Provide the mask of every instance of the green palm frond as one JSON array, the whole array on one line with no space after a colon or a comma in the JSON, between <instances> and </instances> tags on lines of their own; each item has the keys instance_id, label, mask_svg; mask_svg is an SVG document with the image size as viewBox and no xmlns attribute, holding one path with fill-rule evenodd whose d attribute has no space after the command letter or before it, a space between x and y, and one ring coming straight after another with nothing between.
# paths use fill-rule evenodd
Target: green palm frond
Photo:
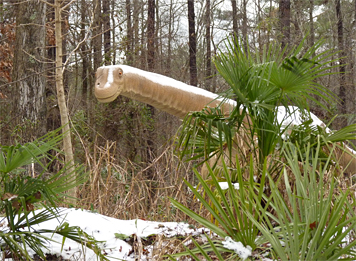
<instances>
[{"instance_id":1,"label":"green palm frond","mask_svg":"<svg viewBox=\"0 0 356 261\"><path fill-rule=\"evenodd\" d=\"M78 185L85 181L86 176L80 167L75 169L76 176L69 171L68 165L64 165L62 169L56 173L48 174L48 167L56 158L52 157L47 153L51 150L57 151L62 138L61 129L49 133L40 139L29 143L10 146L0 146L0 212L5 213L5 217L3 219L7 221L7 226L3 226L0 231L0 250L5 251L10 251L14 258L31 260L32 258L26 249L31 249L42 258L45 259L43 251L46 242L52 240L43 235L43 233L57 233L65 237L70 238L80 243L85 244L96 252L100 259L106 260L106 258L102 255L95 239L85 233L77 227L71 227L67 224L61 226L54 230L34 230L33 227L42 223L59 217L61 211L55 207L58 202L64 203L65 191ZM33 163L37 164L42 168L42 173L36 173L36 177L30 176L26 169L30 163L33 167ZM40 206L44 207L44 211L33 211Z\"/></svg>"},{"instance_id":2,"label":"green palm frond","mask_svg":"<svg viewBox=\"0 0 356 261\"><path fill-rule=\"evenodd\" d=\"M219 73L229 85L231 89L227 91L226 96L236 101L236 106L228 116L220 114L219 110L208 110L194 113L184 120L178 145L180 154L184 156L189 155L190 159L203 159L202 163L214 156L220 158L227 150L231 155L235 134L246 133L250 136L240 137L245 139L244 144L261 162L274 151L277 146L282 143L281 137L286 130L277 121L278 106L286 106L286 117L294 112L287 107L294 104L306 117L308 121L309 104L310 100L320 105L319 97L327 103L337 103L337 97L318 83L317 79L332 73L329 63L335 53L329 50L318 52L323 43L321 40L309 49L305 48L304 40L297 46L290 51L282 50L279 44L271 44L267 47L263 47L262 54L245 48L237 39L226 41L226 51L219 54L214 60L215 65Z\"/></svg>"},{"instance_id":3,"label":"green palm frond","mask_svg":"<svg viewBox=\"0 0 356 261\"><path fill-rule=\"evenodd\" d=\"M61 129L50 132L41 138L33 142L30 142L23 145L19 144L10 146L0 146L0 173L8 173L12 171L20 168L23 166L28 165L32 163L37 163L44 167L42 164L41 159L47 157L46 154L49 150L57 150L57 146L61 141L63 137L61 133Z\"/></svg>"},{"instance_id":4,"label":"green palm frond","mask_svg":"<svg viewBox=\"0 0 356 261\"><path fill-rule=\"evenodd\" d=\"M356 242L345 242L345 236L355 229L356 217L348 200L353 195L348 191L339 191L333 175L334 167L330 162L335 162L335 149L345 149L344 142L355 138L355 124L333 132L324 127L316 125L309 108L310 101L329 104L338 102L338 98L324 87L318 83L318 78L332 74L334 52L329 50L321 51L323 43L319 42L309 48L305 48L304 41L290 51L282 50L279 44L271 44L260 53L245 48L236 40L226 42L226 51L217 56L214 61L218 71L231 88L226 92L225 96L236 101L236 105L229 115L225 115L217 108L192 113L184 120L178 145L181 155L186 156L206 162L213 157L220 158L222 166L217 167L216 161L206 165L211 179L205 180L196 172L202 193L186 182L203 207L211 214L213 223L172 199L172 203L179 209L221 237L228 235L244 244L251 244L253 249L259 248L257 244L271 243L273 256L280 260L335 260L339 258L354 258L356 253L353 249ZM214 247L210 243L185 252L197 259L197 252L205 256L207 251L225 251ZM220 180L228 182L229 190L223 191L219 185ZM286 113L283 119L276 118L283 107ZM301 124L297 125L289 120L299 116ZM237 192L233 187L231 182L238 182L240 187ZM330 184L324 184L324 177L331 177ZM263 235L257 239L258 232Z\"/></svg>"}]
</instances>

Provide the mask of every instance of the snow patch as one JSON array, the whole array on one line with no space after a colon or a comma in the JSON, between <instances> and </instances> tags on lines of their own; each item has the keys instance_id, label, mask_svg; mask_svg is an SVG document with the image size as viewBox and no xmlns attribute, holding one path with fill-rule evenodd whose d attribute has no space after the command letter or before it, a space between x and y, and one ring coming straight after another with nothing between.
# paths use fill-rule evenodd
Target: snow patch
<instances>
[{"instance_id":1,"label":"snow patch","mask_svg":"<svg viewBox=\"0 0 356 261\"><path fill-rule=\"evenodd\" d=\"M115 235L120 234L125 235L128 237L135 235L141 238L159 234L163 235L167 237L172 237L178 235L186 236L193 235L193 236L211 232L207 229L198 229L191 227L188 223L178 222L162 222L148 221L139 219L131 220L121 220L109 217L96 213L85 210L75 209L58 208L61 214L60 218L51 220L31 227L33 232L39 229L54 229L64 222L68 222L69 226L78 226L89 235L94 236L97 241L104 241L99 245L105 255L111 260L121 260L132 261L137 260L137 256L132 255L132 246ZM42 235L50 238L56 242L46 242L47 250L43 249L44 253L48 253L54 255L61 256L66 259L82 261L96 261L97 257L93 251L69 239L66 239L62 248L62 244L63 237L56 234L47 233ZM35 253L29 249L27 249L31 256ZM43 210L36 210L35 213L41 212Z\"/></svg>"},{"instance_id":2,"label":"snow patch","mask_svg":"<svg viewBox=\"0 0 356 261\"><path fill-rule=\"evenodd\" d=\"M227 190L229 187L228 182L219 182L219 185L222 190ZM232 183L233 187L237 190L239 189L239 183Z\"/></svg>"},{"instance_id":3,"label":"snow patch","mask_svg":"<svg viewBox=\"0 0 356 261\"><path fill-rule=\"evenodd\" d=\"M239 257L243 259L244 260L248 258L248 257L252 255L252 249L248 244L245 248L244 246L241 242L237 242L231 239L231 237L226 237L224 241L222 243L225 248L232 250L239 255Z\"/></svg>"}]
</instances>

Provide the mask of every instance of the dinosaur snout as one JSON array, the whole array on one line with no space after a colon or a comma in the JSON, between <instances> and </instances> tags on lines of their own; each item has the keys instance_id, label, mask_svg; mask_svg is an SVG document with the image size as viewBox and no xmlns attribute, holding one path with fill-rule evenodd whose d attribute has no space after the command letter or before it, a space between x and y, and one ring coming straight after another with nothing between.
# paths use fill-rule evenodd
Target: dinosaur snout
<instances>
[{"instance_id":1,"label":"dinosaur snout","mask_svg":"<svg viewBox=\"0 0 356 261\"><path fill-rule=\"evenodd\" d=\"M119 88L122 76L122 71L120 68L116 68L113 66L105 66L97 69L96 76L95 89L94 91L95 95L99 102L101 102L105 103L110 102L116 99L116 98L119 94ZM120 70L117 72L115 71Z\"/></svg>"}]
</instances>

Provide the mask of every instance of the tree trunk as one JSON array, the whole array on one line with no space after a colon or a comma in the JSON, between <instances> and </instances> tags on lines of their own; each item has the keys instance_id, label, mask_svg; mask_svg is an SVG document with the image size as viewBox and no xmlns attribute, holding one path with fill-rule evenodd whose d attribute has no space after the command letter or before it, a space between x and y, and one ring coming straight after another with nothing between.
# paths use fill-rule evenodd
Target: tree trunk
<instances>
[{"instance_id":1,"label":"tree trunk","mask_svg":"<svg viewBox=\"0 0 356 261\"><path fill-rule=\"evenodd\" d=\"M102 54L102 35L101 14L101 0L95 0L94 2L93 0L94 6L94 17L93 42L94 62L94 72L101 64L103 59Z\"/></svg>"},{"instance_id":2,"label":"tree trunk","mask_svg":"<svg viewBox=\"0 0 356 261\"><path fill-rule=\"evenodd\" d=\"M210 30L211 24L211 20L210 18L211 14L210 10L211 8L210 4L210 0L206 0L206 19L205 23L206 31L206 63L205 82L205 88L210 91L211 91L211 79L212 75L211 60L211 34Z\"/></svg>"},{"instance_id":3,"label":"tree trunk","mask_svg":"<svg viewBox=\"0 0 356 261\"><path fill-rule=\"evenodd\" d=\"M102 20L103 28L104 48L104 59L105 65L109 65L112 64L111 45L111 37L110 30L111 32L110 21L110 1L108 0L102 0Z\"/></svg>"},{"instance_id":4,"label":"tree trunk","mask_svg":"<svg viewBox=\"0 0 356 261\"><path fill-rule=\"evenodd\" d=\"M237 9L237 5L236 0L231 0L232 7L232 11L233 27L233 33L235 38L239 37L238 36L238 26Z\"/></svg>"},{"instance_id":5,"label":"tree trunk","mask_svg":"<svg viewBox=\"0 0 356 261\"><path fill-rule=\"evenodd\" d=\"M133 29L134 37L133 41L134 53L133 62L137 67L137 63L138 65L140 58L139 60L140 46L141 44L139 34L139 24L140 12L141 6L138 0L133 0L134 5L133 8Z\"/></svg>"},{"instance_id":6,"label":"tree trunk","mask_svg":"<svg viewBox=\"0 0 356 261\"><path fill-rule=\"evenodd\" d=\"M347 125L347 121L345 117L346 113L347 113L346 102L346 78L345 74L346 70L345 55L344 45L343 26L343 20L342 16L340 0L336 0L336 6L337 28L337 37L338 41L339 59L339 66L340 64L339 71L340 72L339 79L340 86L339 91L339 99L340 97L339 111L342 116L339 123L339 128L345 127Z\"/></svg>"},{"instance_id":7,"label":"tree trunk","mask_svg":"<svg viewBox=\"0 0 356 261\"><path fill-rule=\"evenodd\" d=\"M243 17L242 22L242 35L244 48L245 52L247 52L248 46L247 47L248 36L247 34L248 30L247 11L247 0L243 0L242 4L242 8L243 12L242 13Z\"/></svg>"},{"instance_id":8,"label":"tree trunk","mask_svg":"<svg viewBox=\"0 0 356 261\"><path fill-rule=\"evenodd\" d=\"M149 71L154 72L155 68L155 60L154 62L155 56L155 0L148 0L148 7L147 30L147 63ZM155 150L154 147L155 134L154 127L154 122L150 122L150 130L147 131L147 160L151 163L153 159ZM149 180L153 180L154 176L153 169L149 168L147 171L147 176ZM155 114L155 110L153 106L147 105L151 118L153 119Z\"/></svg>"},{"instance_id":9,"label":"tree trunk","mask_svg":"<svg viewBox=\"0 0 356 261\"><path fill-rule=\"evenodd\" d=\"M62 45L61 15L62 10L61 5L61 0L55 0L55 25L56 47L56 81L57 99L61 117L61 121L63 136L63 150L65 154L65 162L68 166L68 170L72 175L76 176L74 165L74 158L71 139L71 135L68 116L68 111L66 103L63 81L63 72L64 74L62 56L63 58ZM69 199L69 203L75 206L76 202L76 187L68 191Z\"/></svg>"},{"instance_id":10,"label":"tree trunk","mask_svg":"<svg viewBox=\"0 0 356 261\"><path fill-rule=\"evenodd\" d=\"M88 98L88 92L90 95L90 91L91 86L89 84L89 78L88 69L90 65L89 63L88 56L88 48L84 41L84 43L81 46L82 71L81 75L82 81L82 94L83 98L82 99L85 105ZM87 17L88 15L86 5L86 0L81 0L81 24L80 33L82 41L86 38L86 31Z\"/></svg>"},{"instance_id":11,"label":"tree trunk","mask_svg":"<svg viewBox=\"0 0 356 261\"><path fill-rule=\"evenodd\" d=\"M173 0L170 0L169 15L168 34L167 53L165 71L165 75L170 76L171 74L171 64L172 50L173 26L174 22L173 11Z\"/></svg>"},{"instance_id":12,"label":"tree trunk","mask_svg":"<svg viewBox=\"0 0 356 261\"><path fill-rule=\"evenodd\" d=\"M15 48L12 79L14 82L14 91L12 92L13 100L13 111L17 124L24 124L28 125L25 133L23 133L24 142L27 142L46 133L46 124L42 124L46 119L45 81L45 67L44 58L46 31L45 25L46 17L46 5L42 2L28 1L19 3L16 18L17 25L16 30Z\"/></svg>"},{"instance_id":13,"label":"tree trunk","mask_svg":"<svg viewBox=\"0 0 356 261\"><path fill-rule=\"evenodd\" d=\"M126 18L127 16L126 24L127 30L126 49L126 61L128 65L132 65L133 63L132 50L133 52L133 34L131 18L131 2L130 0L126 0Z\"/></svg>"},{"instance_id":14,"label":"tree trunk","mask_svg":"<svg viewBox=\"0 0 356 261\"><path fill-rule=\"evenodd\" d=\"M197 76L196 55L196 42L195 21L194 0L188 0L188 14L189 34L189 58L190 78L190 85L197 86Z\"/></svg>"},{"instance_id":15,"label":"tree trunk","mask_svg":"<svg viewBox=\"0 0 356 261\"><path fill-rule=\"evenodd\" d=\"M148 0L148 9L147 30L147 50L148 50L147 54L147 58L148 70L150 71L154 71L155 65L154 59L155 55L155 0Z\"/></svg>"},{"instance_id":16,"label":"tree trunk","mask_svg":"<svg viewBox=\"0 0 356 261\"><path fill-rule=\"evenodd\" d=\"M141 68L147 70L147 48L144 48L145 45L147 47L146 39L147 41L147 30L146 26L141 26L140 29L141 29L140 40L141 40L140 51L141 53L139 57L140 59L140 64ZM139 18L141 21L141 25L144 25L146 22L147 24L147 19L146 15L147 15L145 8L142 7L142 4L146 4L141 2L141 9L140 7L141 14Z\"/></svg>"},{"instance_id":17,"label":"tree trunk","mask_svg":"<svg viewBox=\"0 0 356 261\"><path fill-rule=\"evenodd\" d=\"M315 42L315 36L313 16L314 8L314 0L308 0L310 1L309 6L309 16L310 32L309 31L310 36L309 41L310 41L309 46L313 46Z\"/></svg>"},{"instance_id":18,"label":"tree trunk","mask_svg":"<svg viewBox=\"0 0 356 261\"><path fill-rule=\"evenodd\" d=\"M279 0L279 12L280 24L281 40L281 44L282 50L286 45L290 44L290 33L291 13L291 8L290 10L291 5L290 0Z\"/></svg>"}]
</instances>

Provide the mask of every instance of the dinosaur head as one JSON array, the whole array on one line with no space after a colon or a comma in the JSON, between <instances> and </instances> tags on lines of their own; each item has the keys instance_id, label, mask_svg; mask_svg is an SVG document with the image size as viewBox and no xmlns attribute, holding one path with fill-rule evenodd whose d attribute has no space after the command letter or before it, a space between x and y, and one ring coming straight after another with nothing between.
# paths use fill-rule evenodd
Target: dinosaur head
<instances>
[{"instance_id":1,"label":"dinosaur head","mask_svg":"<svg viewBox=\"0 0 356 261\"><path fill-rule=\"evenodd\" d=\"M99 102L106 103L110 102L114 100L119 96L122 91L124 87L124 77L122 68L119 66L104 66L98 68L96 74L95 91L95 95Z\"/></svg>"}]
</instances>

